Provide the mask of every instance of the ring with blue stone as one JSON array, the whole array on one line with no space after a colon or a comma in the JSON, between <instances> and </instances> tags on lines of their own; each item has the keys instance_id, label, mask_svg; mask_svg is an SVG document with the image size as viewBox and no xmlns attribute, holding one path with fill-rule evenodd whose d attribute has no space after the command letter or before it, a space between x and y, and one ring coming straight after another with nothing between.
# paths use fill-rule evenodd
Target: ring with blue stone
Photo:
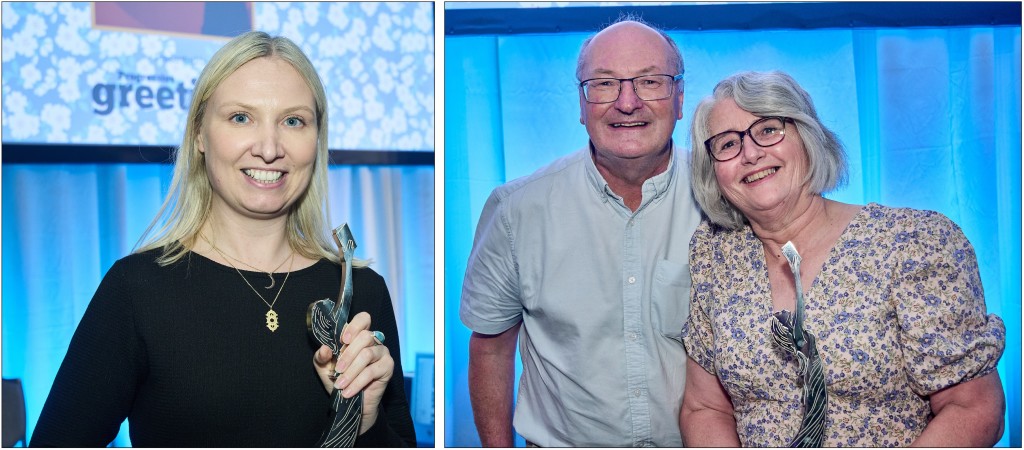
<instances>
[{"instance_id":1,"label":"ring with blue stone","mask_svg":"<svg viewBox=\"0 0 1024 450\"><path fill-rule=\"evenodd\" d=\"M385 335L380 331L373 331L372 334L375 341L377 345L383 345L383 343L385 339Z\"/></svg>"}]
</instances>

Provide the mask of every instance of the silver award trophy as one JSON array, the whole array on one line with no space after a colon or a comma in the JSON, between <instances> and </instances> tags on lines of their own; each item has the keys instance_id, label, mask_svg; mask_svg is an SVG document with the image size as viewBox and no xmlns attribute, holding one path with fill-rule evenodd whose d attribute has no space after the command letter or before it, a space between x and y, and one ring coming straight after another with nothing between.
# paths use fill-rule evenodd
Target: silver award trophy
<instances>
[{"instance_id":1,"label":"silver award trophy","mask_svg":"<svg viewBox=\"0 0 1024 450\"><path fill-rule=\"evenodd\" d=\"M805 314L805 299L803 295L800 271L801 257L792 242L788 242L781 248L789 264L795 280L796 302L795 313L791 315L785 310L775 313L772 320L771 329L774 342L784 351L797 359L802 385L803 419L796 435L790 443L790 447L817 448L823 445L825 426L827 419L827 394L821 359L816 346L816 337L804 328Z\"/></svg>"},{"instance_id":2,"label":"silver award trophy","mask_svg":"<svg viewBox=\"0 0 1024 450\"><path fill-rule=\"evenodd\" d=\"M317 341L329 347L336 358L343 349L341 335L348 322L352 298L351 264L356 244L347 223L333 230L334 239L338 245L342 268L342 278L341 289L336 301L324 299L312 303L309 307L307 318L308 330ZM318 443L318 447L353 447L357 436L360 424L362 408L362 392L348 399L343 398L340 390L335 388L332 393L331 402L331 424L324 432ZM340 374L335 372L333 379Z\"/></svg>"}]
</instances>

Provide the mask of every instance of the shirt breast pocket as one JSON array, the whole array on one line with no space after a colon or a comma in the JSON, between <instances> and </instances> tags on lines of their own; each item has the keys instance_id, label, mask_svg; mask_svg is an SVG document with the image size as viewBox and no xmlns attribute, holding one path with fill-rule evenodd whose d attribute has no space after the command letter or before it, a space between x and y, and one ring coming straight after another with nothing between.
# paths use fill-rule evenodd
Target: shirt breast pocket
<instances>
[{"instance_id":1,"label":"shirt breast pocket","mask_svg":"<svg viewBox=\"0 0 1024 450\"><path fill-rule=\"evenodd\" d=\"M690 289L691 283L688 264L665 260L657 261L652 284L651 305L651 319L659 331L664 336L681 342L679 335L683 325L688 318Z\"/></svg>"}]
</instances>

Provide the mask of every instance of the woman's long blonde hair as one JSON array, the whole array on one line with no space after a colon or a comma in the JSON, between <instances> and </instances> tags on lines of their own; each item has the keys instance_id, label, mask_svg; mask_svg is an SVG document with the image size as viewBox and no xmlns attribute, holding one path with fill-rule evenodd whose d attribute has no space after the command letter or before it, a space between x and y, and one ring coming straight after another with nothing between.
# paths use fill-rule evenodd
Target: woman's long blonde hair
<instances>
[{"instance_id":1,"label":"woman's long blonde hair","mask_svg":"<svg viewBox=\"0 0 1024 450\"><path fill-rule=\"evenodd\" d=\"M328 233L327 190L327 169L329 156L327 147L328 125L327 98L320 78L309 60L298 46L286 37L272 37L263 32L253 31L241 35L233 39L215 53L198 78L193 94L182 144L177 150L170 189L159 212L138 241L135 254L162 247L163 252L157 261L160 265L167 265L179 260L189 252L209 215L212 196L212 187L205 168L205 157L196 144L208 100L223 81L245 63L260 57L277 57L290 63L305 80L314 97L317 129L317 147L311 183L289 210L287 224L287 237L291 248L303 256L314 260L324 258L338 263L338 258Z\"/></svg>"}]
</instances>

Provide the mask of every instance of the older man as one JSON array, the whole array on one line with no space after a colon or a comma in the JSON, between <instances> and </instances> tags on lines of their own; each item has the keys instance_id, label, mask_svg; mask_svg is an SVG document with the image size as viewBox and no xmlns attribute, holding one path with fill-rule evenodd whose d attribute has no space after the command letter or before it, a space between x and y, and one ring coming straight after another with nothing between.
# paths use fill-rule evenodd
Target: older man
<instances>
[{"instance_id":1,"label":"older man","mask_svg":"<svg viewBox=\"0 0 1024 450\"><path fill-rule=\"evenodd\" d=\"M686 354L677 337L688 314L688 243L700 217L691 196L684 155L674 149L671 135L682 114L683 61L676 45L666 34L638 21L626 19L613 24L584 42L578 60L580 119L590 136L590 145L531 174L496 188L487 201L479 222L462 292L461 319L473 332L470 343L469 385L476 424L484 446L512 446L514 427L533 446L682 446L677 420L683 391ZM523 374L513 422L512 413L516 341L520 338Z\"/></svg>"}]
</instances>

